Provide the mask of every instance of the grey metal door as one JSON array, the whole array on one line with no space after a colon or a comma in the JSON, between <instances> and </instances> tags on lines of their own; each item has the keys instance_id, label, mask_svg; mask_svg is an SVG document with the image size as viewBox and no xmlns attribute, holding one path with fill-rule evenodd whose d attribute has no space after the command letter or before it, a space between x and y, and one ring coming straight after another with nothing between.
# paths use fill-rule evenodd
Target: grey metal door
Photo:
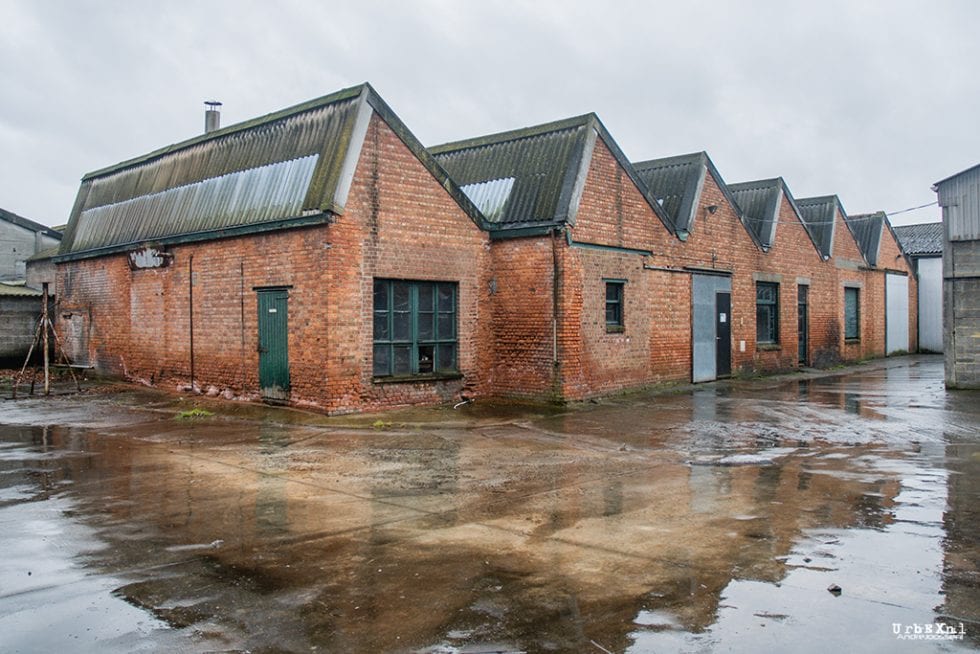
<instances>
[{"instance_id":1,"label":"grey metal door","mask_svg":"<svg viewBox=\"0 0 980 654\"><path fill-rule=\"evenodd\" d=\"M728 295L730 304L731 278L726 276L707 274L693 274L692 279L692 382L712 381L720 376L730 375L731 361L730 343L732 338L729 330L726 336L719 333L720 319L717 295L722 294ZM730 330L730 305L725 320L726 329ZM721 340L730 345L727 349L720 347ZM719 360L723 348L727 356Z\"/></svg>"},{"instance_id":2,"label":"grey metal door","mask_svg":"<svg viewBox=\"0 0 980 654\"><path fill-rule=\"evenodd\" d=\"M288 355L288 292L284 289L263 289L258 291L258 328L259 380L262 396L267 399L278 400L288 399L290 385Z\"/></svg>"}]
</instances>

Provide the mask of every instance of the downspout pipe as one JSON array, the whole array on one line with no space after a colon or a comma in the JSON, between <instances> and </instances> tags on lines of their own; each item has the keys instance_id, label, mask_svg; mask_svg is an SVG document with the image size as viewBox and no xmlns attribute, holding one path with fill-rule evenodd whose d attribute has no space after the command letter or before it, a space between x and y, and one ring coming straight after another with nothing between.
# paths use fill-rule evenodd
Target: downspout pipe
<instances>
[{"instance_id":1,"label":"downspout pipe","mask_svg":"<svg viewBox=\"0 0 980 654\"><path fill-rule=\"evenodd\" d=\"M561 376L558 341L558 326L560 315L560 293L561 277L558 247L559 248L562 228L556 228L553 233L552 240L553 263L552 298L552 355L553 377L553 392L556 399L560 399L562 395L561 386Z\"/></svg>"},{"instance_id":2,"label":"downspout pipe","mask_svg":"<svg viewBox=\"0 0 980 654\"><path fill-rule=\"evenodd\" d=\"M190 358L190 382L191 392L195 391L195 369L194 346L194 311L193 288L194 283L193 262L193 255L190 254L188 264L188 283L189 292L188 296L189 308L189 336Z\"/></svg>"}]
</instances>

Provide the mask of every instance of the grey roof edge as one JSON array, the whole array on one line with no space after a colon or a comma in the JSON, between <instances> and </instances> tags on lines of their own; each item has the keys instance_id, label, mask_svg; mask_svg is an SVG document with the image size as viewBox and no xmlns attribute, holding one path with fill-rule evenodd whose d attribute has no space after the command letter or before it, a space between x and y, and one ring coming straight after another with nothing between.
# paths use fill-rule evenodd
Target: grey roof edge
<instances>
[{"instance_id":1,"label":"grey roof edge","mask_svg":"<svg viewBox=\"0 0 980 654\"><path fill-rule=\"evenodd\" d=\"M371 106L396 134L401 140L480 229L489 232L492 228L492 224L452 179L447 172L436 160L431 151L424 146L373 88L368 82L361 85L368 90L367 101Z\"/></svg>"},{"instance_id":2,"label":"grey roof edge","mask_svg":"<svg viewBox=\"0 0 980 654\"><path fill-rule=\"evenodd\" d=\"M590 113L549 122L529 127L511 130L450 142L428 147L429 152L435 155L488 146L539 136L545 134L587 126L595 115Z\"/></svg>"},{"instance_id":3,"label":"grey roof edge","mask_svg":"<svg viewBox=\"0 0 980 654\"><path fill-rule=\"evenodd\" d=\"M595 131L644 198L668 232L676 234L670 220L641 179L615 140L594 112L537 125L451 142L429 147L429 152L436 155L489 146L530 138L550 133L584 127ZM555 221L573 221L578 209L571 204L581 198L576 192L576 185L585 182L581 175L587 175L592 153L591 144L585 138L577 146L563 184ZM494 232L500 229L492 225Z\"/></svg>"},{"instance_id":4,"label":"grey roof edge","mask_svg":"<svg viewBox=\"0 0 980 654\"><path fill-rule=\"evenodd\" d=\"M830 222L831 228L830 242L828 248L827 256L832 257L834 256L833 250L836 239L837 213L839 212L842 217L846 217L846 213L838 195L834 194L827 194L829 195L815 196L804 198L795 198L798 207L801 208L801 215L807 223L813 225L818 224L806 218L802 209L812 205L832 204L832 218Z\"/></svg>"},{"instance_id":5,"label":"grey roof edge","mask_svg":"<svg viewBox=\"0 0 980 654\"><path fill-rule=\"evenodd\" d=\"M726 200L731 206L735 212L745 231L760 250L767 251L763 244L746 224L745 216L728 185L723 178L710 157L706 151L702 151L707 169L708 173L710 173Z\"/></svg>"},{"instance_id":6,"label":"grey roof edge","mask_svg":"<svg viewBox=\"0 0 980 654\"><path fill-rule=\"evenodd\" d=\"M592 124L614 157L640 192L668 232L676 237L676 230L672 222L649 189L639 176L635 168L629 161L597 115L589 114Z\"/></svg>"},{"instance_id":7,"label":"grey roof edge","mask_svg":"<svg viewBox=\"0 0 980 654\"><path fill-rule=\"evenodd\" d=\"M787 200L789 204L806 233L818 256L824 261L825 258L814 237L808 224L803 218L799 208L790 190L783 177L778 177L736 183L728 186L736 192L741 189L760 188L774 186L778 186L782 194ZM778 208L778 201L773 214L774 227L779 225ZM773 237L773 246L775 243L775 236ZM776 235L773 229L773 235Z\"/></svg>"},{"instance_id":8,"label":"grey roof edge","mask_svg":"<svg viewBox=\"0 0 980 654\"><path fill-rule=\"evenodd\" d=\"M882 226L887 218L887 214L882 210L877 211L847 216L845 222L853 235L860 251L869 267L877 267L879 252L880 254L881 238L880 233L877 240L877 247L873 262L863 246L862 241L854 231L854 224L856 221L867 220L873 218L882 218Z\"/></svg>"},{"instance_id":9,"label":"grey roof edge","mask_svg":"<svg viewBox=\"0 0 980 654\"><path fill-rule=\"evenodd\" d=\"M77 224L76 216L80 213L94 179L150 161L206 141L255 128L334 103L360 97L363 103L377 113L433 176L474 223L483 231L490 231L489 221L449 177L445 171L370 84L366 82L307 102L205 134L187 140L85 175L82 181L56 261L66 261L76 257L68 255L83 254L90 256L100 256L130 249L139 243L121 244L117 247L71 252ZM351 153L360 153L367 126L362 123L363 131L357 129L342 154L344 172L351 172L350 176L341 173L336 180L338 188L327 188L319 210L339 215L343 210L336 200L345 199L347 189L339 188L340 184L349 185L352 180L352 171L347 170ZM268 224L260 223L253 226L255 231L268 231ZM161 240L175 239L179 242L184 233ZM358 110L358 118L364 119L365 112ZM270 224L284 224L289 221L274 221ZM207 238L221 238L220 235Z\"/></svg>"},{"instance_id":10,"label":"grey roof edge","mask_svg":"<svg viewBox=\"0 0 980 654\"><path fill-rule=\"evenodd\" d=\"M686 163L700 158L708 174L710 174L727 202L735 213L744 230L755 245L762 251L768 250L746 223L746 217L740 206L736 200L730 186L725 180L709 155L705 150L696 152L640 162L634 164L634 169L641 170L648 164L659 162L663 165L669 165L673 163ZM696 196L692 198L692 212L700 200L700 194L703 190L703 184L701 184ZM746 185L753 183L747 182Z\"/></svg>"},{"instance_id":11,"label":"grey roof edge","mask_svg":"<svg viewBox=\"0 0 980 654\"><path fill-rule=\"evenodd\" d=\"M373 91L367 83L348 88L270 113L209 132L197 135L189 139L168 145L140 156L136 157L87 173L82 178L82 182L109 174L151 161L207 141L216 139L290 117L314 109L357 97L366 89Z\"/></svg>"},{"instance_id":12,"label":"grey roof edge","mask_svg":"<svg viewBox=\"0 0 980 654\"><path fill-rule=\"evenodd\" d=\"M980 164L976 164L958 172L948 176L934 183L932 186L935 187L962 175L973 171L980 168ZM932 189L935 191L935 188Z\"/></svg>"},{"instance_id":13,"label":"grey roof edge","mask_svg":"<svg viewBox=\"0 0 980 654\"><path fill-rule=\"evenodd\" d=\"M689 177L685 181L685 186L678 212L678 219L673 225L674 231L679 235L681 231L690 231L702 189L704 180L707 170L706 162L707 156L704 151L632 163L634 169L641 176L645 170L658 169L673 166L695 164L699 165L698 175ZM649 189L654 196L653 189Z\"/></svg>"},{"instance_id":14,"label":"grey roof edge","mask_svg":"<svg viewBox=\"0 0 980 654\"><path fill-rule=\"evenodd\" d=\"M7 210L0 208L0 219L1 219L33 232L40 232L47 236L54 238L60 241L63 237L63 234L51 228Z\"/></svg>"},{"instance_id":15,"label":"grey roof edge","mask_svg":"<svg viewBox=\"0 0 980 654\"><path fill-rule=\"evenodd\" d=\"M782 186L783 192L785 197L788 201L793 210L808 236L818 255L823 260L828 259L830 255L824 255L819 246L813 234L811 227L803 217L801 212L783 177L777 177Z\"/></svg>"},{"instance_id":16,"label":"grey roof edge","mask_svg":"<svg viewBox=\"0 0 980 654\"><path fill-rule=\"evenodd\" d=\"M903 258L910 269L914 269L911 258L904 250L898 237L889 219L887 212L882 212L884 215L883 224L892 237L900 254ZM879 259L880 257L880 250L881 246L879 240Z\"/></svg>"}]
</instances>

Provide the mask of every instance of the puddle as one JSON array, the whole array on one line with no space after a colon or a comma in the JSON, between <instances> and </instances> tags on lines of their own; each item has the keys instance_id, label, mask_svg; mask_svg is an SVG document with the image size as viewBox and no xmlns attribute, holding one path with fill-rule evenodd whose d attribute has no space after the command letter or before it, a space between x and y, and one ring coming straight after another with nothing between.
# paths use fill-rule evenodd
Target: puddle
<instances>
[{"instance_id":1,"label":"puddle","mask_svg":"<svg viewBox=\"0 0 980 654\"><path fill-rule=\"evenodd\" d=\"M980 444L976 395L944 393L940 359L909 358L857 373L811 380L699 387L690 393L630 398L557 412L479 411L446 413L455 421L438 429L348 430L304 422L285 424L230 417L188 424L139 409L153 399L135 392L132 412L122 400L86 409L85 398L30 401L0 414L0 628L4 651L271 651L473 652L846 651L957 651L980 646ZM937 623L963 626L964 640L899 640L892 631Z\"/></svg>"}]
</instances>

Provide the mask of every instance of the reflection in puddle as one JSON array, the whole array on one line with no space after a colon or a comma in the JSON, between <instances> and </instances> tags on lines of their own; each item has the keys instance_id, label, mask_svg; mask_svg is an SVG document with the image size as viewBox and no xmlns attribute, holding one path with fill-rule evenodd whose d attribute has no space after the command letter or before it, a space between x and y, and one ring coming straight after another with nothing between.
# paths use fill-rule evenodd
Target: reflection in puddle
<instances>
[{"instance_id":1,"label":"reflection in puddle","mask_svg":"<svg viewBox=\"0 0 980 654\"><path fill-rule=\"evenodd\" d=\"M478 428L355 432L243 422L183 426L155 421L96 429L0 427L0 639L26 650L35 629L48 649L428 652L751 651L889 651L896 647L891 625L963 620L972 639L977 634L980 448L969 403L942 405L933 382L942 364L907 375L868 374L812 380L805 389L796 382L766 388L714 388L545 416L531 422ZM901 407L890 399L892 390L923 408Z\"/></svg>"}]
</instances>

